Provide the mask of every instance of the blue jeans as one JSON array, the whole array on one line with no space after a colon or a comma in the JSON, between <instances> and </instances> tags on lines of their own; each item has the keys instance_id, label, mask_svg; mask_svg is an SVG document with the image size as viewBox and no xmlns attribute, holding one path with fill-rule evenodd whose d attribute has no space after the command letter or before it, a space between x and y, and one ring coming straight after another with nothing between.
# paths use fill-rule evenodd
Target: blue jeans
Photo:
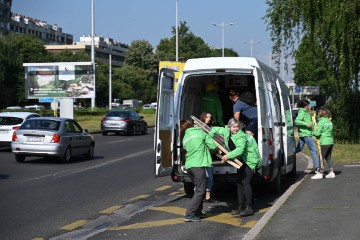
<instances>
[{"instance_id":1,"label":"blue jeans","mask_svg":"<svg viewBox=\"0 0 360 240\"><path fill-rule=\"evenodd\" d=\"M213 168L211 167L205 167L206 171L206 191L209 192L212 190L213 184Z\"/></svg>"},{"instance_id":2,"label":"blue jeans","mask_svg":"<svg viewBox=\"0 0 360 240\"><path fill-rule=\"evenodd\" d=\"M311 137L301 137L300 136L299 141L297 145L295 149L294 147L294 152L296 153L300 152L303 148L305 144L306 143L310 151L313 162L315 169L319 169L319 161L317 153L316 146L314 139Z\"/></svg>"}]
</instances>

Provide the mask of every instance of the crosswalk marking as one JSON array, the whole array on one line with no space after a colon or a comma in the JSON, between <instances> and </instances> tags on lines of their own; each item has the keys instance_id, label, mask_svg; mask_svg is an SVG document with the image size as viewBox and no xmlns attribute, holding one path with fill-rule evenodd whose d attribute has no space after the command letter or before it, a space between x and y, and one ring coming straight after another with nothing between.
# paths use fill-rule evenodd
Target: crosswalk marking
<instances>
[{"instance_id":1,"label":"crosswalk marking","mask_svg":"<svg viewBox=\"0 0 360 240\"><path fill-rule=\"evenodd\" d=\"M61 228L61 229L65 230L69 230L70 231L75 229L86 224L88 222L85 220L80 220L78 221L77 221L73 223L67 225Z\"/></svg>"},{"instance_id":2,"label":"crosswalk marking","mask_svg":"<svg viewBox=\"0 0 360 240\"><path fill-rule=\"evenodd\" d=\"M100 211L100 213L107 214L111 214L115 212L117 210L124 207L123 205L116 205L114 206L113 206L102 211Z\"/></svg>"},{"instance_id":3,"label":"crosswalk marking","mask_svg":"<svg viewBox=\"0 0 360 240\"><path fill-rule=\"evenodd\" d=\"M135 197L129 200L132 201L136 201L137 200L146 198L150 196L151 195L140 195L136 197Z\"/></svg>"},{"instance_id":4,"label":"crosswalk marking","mask_svg":"<svg viewBox=\"0 0 360 240\"><path fill-rule=\"evenodd\" d=\"M156 191L162 191L172 187L170 186L166 185L164 186L163 186L157 189L154 190Z\"/></svg>"}]
</instances>

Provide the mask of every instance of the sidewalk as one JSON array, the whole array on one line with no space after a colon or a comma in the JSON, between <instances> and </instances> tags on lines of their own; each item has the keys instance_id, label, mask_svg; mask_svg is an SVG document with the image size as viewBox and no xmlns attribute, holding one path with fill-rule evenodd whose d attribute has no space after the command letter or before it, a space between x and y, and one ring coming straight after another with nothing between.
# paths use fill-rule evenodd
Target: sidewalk
<instances>
[{"instance_id":1,"label":"sidewalk","mask_svg":"<svg viewBox=\"0 0 360 240\"><path fill-rule=\"evenodd\" d=\"M360 231L359 218L360 220L360 183L359 179L360 165L335 165L334 169L337 177L333 179L326 179L312 180L313 173L307 174L306 168L303 175L299 177L297 182L280 198L276 201L281 205L276 208L276 204L269 210L269 214L273 213L262 227L257 235L250 232L242 239L256 239L260 240L283 239L295 240L300 239L314 240L321 239L341 239L345 240L359 239ZM325 165L326 172L327 174L327 165ZM308 168L313 165L309 164ZM299 168L298 171L303 171Z\"/></svg>"}]
</instances>

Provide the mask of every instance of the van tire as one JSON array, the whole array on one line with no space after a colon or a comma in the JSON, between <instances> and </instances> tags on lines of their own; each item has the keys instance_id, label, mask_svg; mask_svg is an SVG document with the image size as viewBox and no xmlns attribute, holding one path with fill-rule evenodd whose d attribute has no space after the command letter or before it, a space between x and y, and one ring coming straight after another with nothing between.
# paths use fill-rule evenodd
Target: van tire
<instances>
[{"instance_id":1,"label":"van tire","mask_svg":"<svg viewBox=\"0 0 360 240\"><path fill-rule=\"evenodd\" d=\"M269 193L273 194L277 194L281 192L281 168L279 168L276 176L274 180L269 183L268 184L268 189Z\"/></svg>"},{"instance_id":2,"label":"van tire","mask_svg":"<svg viewBox=\"0 0 360 240\"><path fill-rule=\"evenodd\" d=\"M194 193L194 184L191 182L184 182L183 185L184 191L186 195L193 195Z\"/></svg>"},{"instance_id":3,"label":"van tire","mask_svg":"<svg viewBox=\"0 0 360 240\"><path fill-rule=\"evenodd\" d=\"M290 170L292 171L288 173L288 177L293 178L295 178L297 176L297 172L296 161L295 159L292 170Z\"/></svg>"}]
</instances>

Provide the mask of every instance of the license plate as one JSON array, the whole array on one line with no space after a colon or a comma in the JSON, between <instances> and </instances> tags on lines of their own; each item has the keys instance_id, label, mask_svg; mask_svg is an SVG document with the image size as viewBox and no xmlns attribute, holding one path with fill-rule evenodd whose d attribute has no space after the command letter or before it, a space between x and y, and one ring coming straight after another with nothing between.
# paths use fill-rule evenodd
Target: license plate
<instances>
[{"instance_id":1,"label":"license plate","mask_svg":"<svg viewBox=\"0 0 360 240\"><path fill-rule=\"evenodd\" d=\"M0 133L0 135L7 135L9 131L5 130L1 130Z\"/></svg>"},{"instance_id":2,"label":"license plate","mask_svg":"<svg viewBox=\"0 0 360 240\"><path fill-rule=\"evenodd\" d=\"M27 142L42 142L42 138L34 137L29 137L25 140L27 140Z\"/></svg>"}]
</instances>

